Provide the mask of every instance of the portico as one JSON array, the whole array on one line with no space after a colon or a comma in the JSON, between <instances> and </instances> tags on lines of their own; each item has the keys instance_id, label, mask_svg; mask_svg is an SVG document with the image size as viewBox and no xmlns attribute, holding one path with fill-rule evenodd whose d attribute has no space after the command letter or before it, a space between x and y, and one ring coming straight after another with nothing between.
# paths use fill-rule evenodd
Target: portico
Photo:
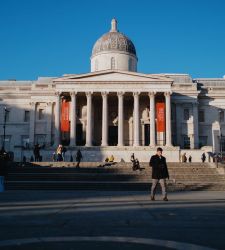
<instances>
[{"instance_id":1,"label":"portico","mask_svg":"<svg viewBox=\"0 0 225 250\"><path fill-rule=\"evenodd\" d=\"M115 146L119 147L128 146L138 147L143 146L149 146L154 147L158 145L172 146L171 137L171 97L172 92L171 90L172 80L165 77L154 75L147 75L136 73L110 70L106 72L96 72L80 76L66 76L55 80L56 87L58 90L56 97L55 112L56 110L55 129L56 141L60 143L58 139L59 128L61 127L60 122L63 122L61 118L63 110L59 108L63 99L69 97L69 135L68 140L69 146L84 145L87 147L96 146L106 147L107 146ZM158 119L156 103L164 103L164 110L161 119L163 124L164 130L159 133L157 130ZM77 140L77 125L82 123L82 142ZM149 132L143 132L148 124ZM129 82L124 80L129 77ZM118 81L122 77L123 81ZM150 144L146 145L149 140Z\"/></svg>"}]
</instances>

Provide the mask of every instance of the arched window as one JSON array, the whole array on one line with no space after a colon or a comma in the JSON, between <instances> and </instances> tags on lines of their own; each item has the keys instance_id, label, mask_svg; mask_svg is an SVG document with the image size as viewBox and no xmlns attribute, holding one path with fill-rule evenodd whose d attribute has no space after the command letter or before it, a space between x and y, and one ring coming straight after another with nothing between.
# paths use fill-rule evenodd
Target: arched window
<instances>
[{"instance_id":1,"label":"arched window","mask_svg":"<svg viewBox=\"0 0 225 250\"><path fill-rule=\"evenodd\" d=\"M115 69L115 58L113 56L111 59L111 69Z\"/></svg>"},{"instance_id":2,"label":"arched window","mask_svg":"<svg viewBox=\"0 0 225 250\"><path fill-rule=\"evenodd\" d=\"M128 65L128 69L129 71L133 71L132 59L130 58L129 57Z\"/></svg>"},{"instance_id":3,"label":"arched window","mask_svg":"<svg viewBox=\"0 0 225 250\"><path fill-rule=\"evenodd\" d=\"M95 71L98 71L98 60L96 60L95 63Z\"/></svg>"}]
</instances>

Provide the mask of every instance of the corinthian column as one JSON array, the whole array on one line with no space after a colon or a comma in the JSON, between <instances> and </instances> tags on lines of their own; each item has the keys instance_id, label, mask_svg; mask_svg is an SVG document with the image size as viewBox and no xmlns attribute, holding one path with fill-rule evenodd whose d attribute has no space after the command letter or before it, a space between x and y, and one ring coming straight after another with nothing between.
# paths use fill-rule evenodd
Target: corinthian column
<instances>
[{"instance_id":1,"label":"corinthian column","mask_svg":"<svg viewBox=\"0 0 225 250\"><path fill-rule=\"evenodd\" d=\"M166 103L166 146L170 146L172 145L171 140L171 92L165 92L164 95L165 95Z\"/></svg>"},{"instance_id":2,"label":"corinthian column","mask_svg":"<svg viewBox=\"0 0 225 250\"><path fill-rule=\"evenodd\" d=\"M140 130L139 132L140 126L139 109L139 94L141 93L136 92L134 94L133 92L134 100L134 141L133 146L139 146L140 144L140 140L139 136Z\"/></svg>"},{"instance_id":3,"label":"corinthian column","mask_svg":"<svg viewBox=\"0 0 225 250\"><path fill-rule=\"evenodd\" d=\"M51 146L51 142L52 130L52 104L51 102L47 102L46 112L47 114L47 121L46 136L46 142L47 146Z\"/></svg>"},{"instance_id":4,"label":"corinthian column","mask_svg":"<svg viewBox=\"0 0 225 250\"><path fill-rule=\"evenodd\" d=\"M156 145L155 140L155 92L151 92L149 93L150 103L150 146L154 147Z\"/></svg>"},{"instance_id":5,"label":"corinthian column","mask_svg":"<svg viewBox=\"0 0 225 250\"><path fill-rule=\"evenodd\" d=\"M70 145L71 147L76 146L76 94L75 92L71 92L70 95L71 95L71 99L70 114Z\"/></svg>"},{"instance_id":6,"label":"corinthian column","mask_svg":"<svg viewBox=\"0 0 225 250\"><path fill-rule=\"evenodd\" d=\"M33 146L34 144L35 127L35 123L36 109L36 104L35 102L31 102L30 105L31 105L30 114L29 135L29 142L30 146Z\"/></svg>"},{"instance_id":7,"label":"corinthian column","mask_svg":"<svg viewBox=\"0 0 225 250\"><path fill-rule=\"evenodd\" d=\"M86 92L87 102L87 119L86 136L86 146L90 147L91 145L92 147L92 92Z\"/></svg>"},{"instance_id":8,"label":"corinthian column","mask_svg":"<svg viewBox=\"0 0 225 250\"><path fill-rule=\"evenodd\" d=\"M124 117L123 102L124 94L123 92L119 92L117 93L118 97L118 146L122 146L124 145L123 136L124 138L123 133L123 129Z\"/></svg>"},{"instance_id":9,"label":"corinthian column","mask_svg":"<svg viewBox=\"0 0 225 250\"><path fill-rule=\"evenodd\" d=\"M101 146L108 146L108 94L109 93L105 92L100 93L102 94L102 142Z\"/></svg>"},{"instance_id":10,"label":"corinthian column","mask_svg":"<svg viewBox=\"0 0 225 250\"><path fill-rule=\"evenodd\" d=\"M61 97L59 92L56 93L55 110L55 132L54 145L56 148L60 142L60 109Z\"/></svg>"}]
</instances>

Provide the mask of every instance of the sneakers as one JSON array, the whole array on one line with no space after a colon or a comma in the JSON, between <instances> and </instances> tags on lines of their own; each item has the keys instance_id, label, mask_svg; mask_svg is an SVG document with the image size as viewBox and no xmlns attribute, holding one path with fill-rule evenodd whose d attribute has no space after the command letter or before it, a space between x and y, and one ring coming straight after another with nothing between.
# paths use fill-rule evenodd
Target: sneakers
<instances>
[{"instance_id":1,"label":"sneakers","mask_svg":"<svg viewBox=\"0 0 225 250\"><path fill-rule=\"evenodd\" d=\"M168 201L168 199L169 198L165 197L164 196L163 201Z\"/></svg>"}]
</instances>

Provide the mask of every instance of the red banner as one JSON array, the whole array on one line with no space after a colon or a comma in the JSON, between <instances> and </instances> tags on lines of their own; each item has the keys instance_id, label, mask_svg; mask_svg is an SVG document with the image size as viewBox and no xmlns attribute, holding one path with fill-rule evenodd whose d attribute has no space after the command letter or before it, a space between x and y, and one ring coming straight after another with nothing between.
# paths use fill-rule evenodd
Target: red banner
<instances>
[{"instance_id":1,"label":"red banner","mask_svg":"<svg viewBox=\"0 0 225 250\"><path fill-rule=\"evenodd\" d=\"M64 132L69 132L70 130L69 114L69 102L64 99L63 101L62 99L61 110L61 131Z\"/></svg>"},{"instance_id":2,"label":"red banner","mask_svg":"<svg viewBox=\"0 0 225 250\"><path fill-rule=\"evenodd\" d=\"M165 132L165 103L161 102L157 102L156 105L156 109L157 125L157 132Z\"/></svg>"}]
</instances>

